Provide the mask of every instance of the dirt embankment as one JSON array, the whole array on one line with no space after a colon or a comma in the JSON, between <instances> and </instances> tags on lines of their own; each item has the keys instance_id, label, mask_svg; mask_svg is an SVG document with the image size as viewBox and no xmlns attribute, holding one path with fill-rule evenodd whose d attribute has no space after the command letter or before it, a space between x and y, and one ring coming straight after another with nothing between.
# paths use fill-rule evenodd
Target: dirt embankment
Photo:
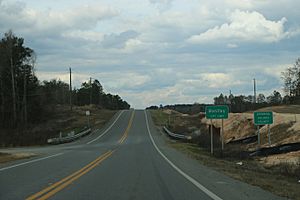
<instances>
[{"instance_id":1,"label":"dirt embankment","mask_svg":"<svg viewBox=\"0 0 300 200\"><path fill-rule=\"evenodd\" d=\"M219 170L232 177L263 188L272 192L278 195L294 199L300 200L299 192L298 188L300 179L300 151L261 157L250 157L245 158L241 156L243 150L252 150L257 148L257 142L246 144L226 144L222 155L215 154L212 157L209 151L210 145L210 136L208 127L211 120L206 120L203 112L195 115L186 115L176 112L168 110L150 112L156 125L161 126L170 123L170 129L175 132L177 131L183 134L199 133L196 138L192 143L184 143L174 140L168 140L171 146L184 152L198 160L203 164ZM284 107L272 107L274 114L274 123L270 126L271 130L271 136L272 146L296 142L300 142L300 106ZM226 142L256 135L256 128L253 121L253 113L248 113L242 113L230 114L228 119L224 121L225 132L224 136ZM260 128L262 146L269 146L267 134L267 125ZM221 125L221 120L213 120L214 131L218 132ZM220 138L216 137L214 141L215 152L220 151ZM270 108L266 108L259 111L270 111Z\"/></svg>"},{"instance_id":2,"label":"dirt embankment","mask_svg":"<svg viewBox=\"0 0 300 200\"><path fill-rule=\"evenodd\" d=\"M274 123L270 127L271 142L273 146L283 144L296 142L300 142L300 114L278 113L274 113ZM230 113L228 119L224 120L224 139L228 142L232 140L235 140L251 136L256 134L257 130L256 126L254 124L253 117L253 113ZM261 141L262 147L268 146L268 125L260 127ZM220 128L221 124L220 120L213 120L214 127ZM200 121L204 124L209 125L210 121L204 118Z\"/></svg>"},{"instance_id":3,"label":"dirt embankment","mask_svg":"<svg viewBox=\"0 0 300 200\"><path fill-rule=\"evenodd\" d=\"M277 107L260 109L259 111L274 111L273 119L273 123L270 127L271 142L271 146L275 146L284 144L300 142L300 114L296 113L300 111L300 106L279 106ZM254 124L253 117L253 113L249 112L250 113L230 113L229 118L224 121L224 137L227 142L255 135L257 132L257 128ZM270 156L261 158L257 160L266 167L275 167L281 165L285 165L292 169L288 170L298 169L300 166L300 151L296 151L298 152L294 152ZM261 147L266 147L270 146L268 139L268 126L266 125L260 127L261 141ZM255 141L254 143L242 145L239 147L245 150L254 150L257 148L257 144ZM220 128L221 126L220 120L214 120L213 123L215 127ZM204 118L200 121L204 124L209 125L210 121ZM283 113L285 112L294 112L292 113Z\"/></svg>"}]
</instances>

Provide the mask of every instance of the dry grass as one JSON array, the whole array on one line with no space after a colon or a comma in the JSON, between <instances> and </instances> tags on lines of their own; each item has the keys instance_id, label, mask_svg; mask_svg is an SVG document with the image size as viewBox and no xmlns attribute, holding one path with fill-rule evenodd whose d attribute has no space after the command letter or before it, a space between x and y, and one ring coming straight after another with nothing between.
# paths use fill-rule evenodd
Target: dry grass
<instances>
[{"instance_id":1,"label":"dry grass","mask_svg":"<svg viewBox=\"0 0 300 200\"><path fill-rule=\"evenodd\" d=\"M35 154L25 153L10 154L6 153L1 153L0 151L0 164L8 162L17 160L21 159L25 159L30 158L34 156L35 156Z\"/></svg>"},{"instance_id":2,"label":"dry grass","mask_svg":"<svg viewBox=\"0 0 300 200\"><path fill-rule=\"evenodd\" d=\"M291 199L300 200L300 193L298 179L299 181L300 177L290 175L296 175L293 173L298 173L300 168L298 168L298 171L292 171L291 167L286 165L279 165L276 167L266 168L262 165L256 160L242 160L243 164L242 166L235 164L241 160L229 159L222 159L213 157L205 150L194 144L173 142L168 145L179 150L185 153L191 157L197 160L202 164L221 172L235 179L240 180L249 184L253 185L258 186L275 194L280 196L287 197Z\"/></svg>"},{"instance_id":3,"label":"dry grass","mask_svg":"<svg viewBox=\"0 0 300 200\"><path fill-rule=\"evenodd\" d=\"M0 147L28 146L29 145L45 145L48 138L58 137L59 132L66 134L74 130L80 130L88 125L88 119L85 113L87 110L91 110L90 122L92 129L95 129L103 127L103 125L111 119L111 117L118 111L107 110L101 109L94 106L74 107L71 112L68 106L56 106L51 108L50 107L46 117L45 115L39 124L30 125L27 129L4 130L0 130Z\"/></svg>"},{"instance_id":4,"label":"dry grass","mask_svg":"<svg viewBox=\"0 0 300 200\"><path fill-rule=\"evenodd\" d=\"M278 113L287 113L296 114L300 114L300 105L282 105L280 106L276 106L263 108L256 111L272 111Z\"/></svg>"},{"instance_id":5,"label":"dry grass","mask_svg":"<svg viewBox=\"0 0 300 200\"><path fill-rule=\"evenodd\" d=\"M211 156L207 148L202 148L206 146L198 142L193 144L189 143L184 143L167 140L169 145L185 153L195 159L199 160L200 163L215 169L233 178L258 186L275 194L293 199L300 200L300 193L298 180L300 179L300 165L293 163L288 165L285 161L267 166L267 160L270 164L270 159L261 160L264 158L246 159L245 160L241 150L256 148L256 144L246 145L242 144L238 145L226 145L226 151L221 154L219 149L216 149L216 153L215 156ZM283 117L278 119L278 123L271 127L272 137L273 142L280 143L292 137L296 137L295 141L299 141L297 133L292 129L296 123L280 114ZM246 112L244 117L239 116L239 114L234 114L232 120L227 122L225 130L228 133L230 129L227 127L232 127L232 136L239 138L246 133L253 134L254 130L253 124L253 120L250 119L252 114ZM169 112L178 120L171 120L171 127L176 127L176 124L182 124L186 126L190 126L197 127L203 131L207 130L207 124L200 124L200 116L187 116L175 117L181 114ZM151 113L155 124L159 126L162 124L159 117L161 111L156 111L155 113ZM285 160L288 158L292 160L299 158L300 161L299 153L290 153L288 157L287 154L282 155L282 159ZM262 130L262 142L267 144L267 136ZM202 134L198 139L204 140L209 138ZM235 164L240 161L244 162L242 166ZM185 127L185 131L190 129ZM245 133L236 133L240 131ZM214 124L218 127L217 123Z\"/></svg>"}]
</instances>

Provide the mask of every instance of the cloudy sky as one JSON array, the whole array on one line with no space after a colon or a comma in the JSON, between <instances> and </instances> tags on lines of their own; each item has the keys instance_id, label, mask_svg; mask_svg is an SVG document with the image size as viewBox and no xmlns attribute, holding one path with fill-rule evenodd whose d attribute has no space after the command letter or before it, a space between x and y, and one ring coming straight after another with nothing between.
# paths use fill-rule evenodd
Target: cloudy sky
<instances>
[{"instance_id":1,"label":"cloudy sky","mask_svg":"<svg viewBox=\"0 0 300 200\"><path fill-rule=\"evenodd\" d=\"M300 55L300 0L140 0L55 0L51 1L31 0L0 0L0 31L2 35L11 28L17 36L25 38L25 44L35 50L38 56L36 71L40 80L56 78L68 81L68 67L72 67L74 74L74 86L79 87L81 82L86 81L90 77L100 80L106 92L117 93L131 104L134 108L142 108L146 106L155 104L192 103L196 102L205 103L212 102L213 97L221 93L228 95L230 89L233 94L252 94L252 79L257 78L258 92L268 95L275 89L281 91L282 85L280 74L287 66L291 66Z\"/></svg>"}]
</instances>

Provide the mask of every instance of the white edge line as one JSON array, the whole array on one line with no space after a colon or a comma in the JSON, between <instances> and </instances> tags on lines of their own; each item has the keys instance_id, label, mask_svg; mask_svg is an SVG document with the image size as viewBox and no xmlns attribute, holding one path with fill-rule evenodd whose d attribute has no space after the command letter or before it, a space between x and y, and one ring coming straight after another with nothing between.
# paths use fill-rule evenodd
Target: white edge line
<instances>
[{"instance_id":1,"label":"white edge line","mask_svg":"<svg viewBox=\"0 0 300 200\"><path fill-rule=\"evenodd\" d=\"M112 124L100 135L96 138L92 140L85 144L90 144L94 142L99 139L107 133L117 121L120 117L124 111L124 109L118 116Z\"/></svg>"},{"instance_id":2,"label":"white edge line","mask_svg":"<svg viewBox=\"0 0 300 200\"><path fill-rule=\"evenodd\" d=\"M65 153L59 153L57 154L56 154L49 156L37 159L22 163L6 167L0 169L0 171L2 171L13 168L28 164L40 161L51 158L59 156Z\"/></svg>"},{"instance_id":3,"label":"white edge line","mask_svg":"<svg viewBox=\"0 0 300 200\"><path fill-rule=\"evenodd\" d=\"M201 184L191 177L185 173L172 162L160 151L158 147L154 141L154 140L150 132L149 126L148 119L146 112L147 111L144 111L146 120L146 124L149 136L153 145L159 154L172 166L175 170L189 181L199 189L201 190L210 197L214 200L222 200L222 199L212 192L206 188Z\"/></svg>"}]
</instances>

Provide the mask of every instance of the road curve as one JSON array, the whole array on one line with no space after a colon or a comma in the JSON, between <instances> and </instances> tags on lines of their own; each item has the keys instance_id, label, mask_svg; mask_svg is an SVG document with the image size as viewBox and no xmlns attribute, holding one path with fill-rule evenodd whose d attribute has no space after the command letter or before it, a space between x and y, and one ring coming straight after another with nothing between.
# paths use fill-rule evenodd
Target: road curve
<instances>
[{"instance_id":1,"label":"road curve","mask_svg":"<svg viewBox=\"0 0 300 200\"><path fill-rule=\"evenodd\" d=\"M18 161L0 166L0 200L35 199L62 199L66 200L83 199L105 199L109 200L122 199L176 200L189 199L205 200L212 199L216 200L253 199L283 199L261 189L232 179L220 173L203 166L179 152L167 146L161 133L156 129L148 112L141 110L128 110L117 113L109 123L102 129L78 141L68 144L38 148L23 148L6 150L11 152L23 151L41 153L41 157Z\"/></svg>"}]
</instances>

